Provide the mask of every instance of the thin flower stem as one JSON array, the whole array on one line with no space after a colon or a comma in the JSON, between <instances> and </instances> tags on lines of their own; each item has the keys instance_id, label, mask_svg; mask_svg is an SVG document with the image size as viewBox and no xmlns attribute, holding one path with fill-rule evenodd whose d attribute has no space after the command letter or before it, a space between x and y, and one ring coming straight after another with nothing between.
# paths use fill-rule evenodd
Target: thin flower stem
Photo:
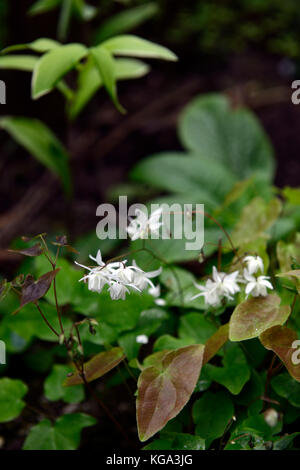
<instances>
[{"instance_id":1,"label":"thin flower stem","mask_svg":"<svg viewBox=\"0 0 300 470\"><path fill-rule=\"evenodd\" d=\"M37 308L43 319L47 325L56 336L59 337L59 333L54 329L45 316L39 306L37 302L35 304Z\"/></svg>"}]
</instances>

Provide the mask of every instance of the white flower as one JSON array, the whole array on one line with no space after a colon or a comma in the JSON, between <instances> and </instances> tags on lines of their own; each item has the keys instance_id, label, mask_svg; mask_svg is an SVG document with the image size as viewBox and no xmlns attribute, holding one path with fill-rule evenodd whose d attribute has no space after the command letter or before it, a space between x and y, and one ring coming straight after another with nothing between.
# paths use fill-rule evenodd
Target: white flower
<instances>
[{"instance_id":1,"label":"white flower","mask_svg":"<svg viewBox=\"0 0 300 470\"><path fill-rule=\"evenodd\" d=\"M148 293L152 296L156 298L160 297L161 289L159 283L157 286L151 287L148 291Z\"/></svg>"},{"instance_id":2,"label":"white flower","mask_svg":"<svg viewBox=\"0 0 300 470\"><path fill-rule=\"evenodd\" d=\"M262 275L262 276L257 277L257 278L250 274L246 268L244 271L244 276L247 283L245 290L246 296L248 297L250 293L253 297L264 296L268 295L267 294L267 289L273 289L272 285L269 281L270 277Z\"/></svg>"},{"instance_id":3,"label":"white flower","mask_svg":"<svg viewBox=\"0 0 300 470\"><path fill-rule=\"evenodd\" d=\"M159 234L159 228L164 224L161 222L159 222L162 214L162 210L163 209L159 208L152 213L148 219L147 215L139 209L135 210L136 217L135 219L131 219L130 223L127 228L127 231L131 239L134 241L138 239L143 239L148 238L148 234Z\"/></svg>"},{"instance_id":4,"label":"white flower","mask_svg":"<svg viewBox=\"0 0 300 470\"><path fill-rule=\"evenodd\" d=\"M160 306L164 306L166 305L166 301L164 299L160 298L156 299L154 300L156 301L154 301L156 305Z\"/></svg>"},{"instance_id":5,"label":"white flower","mask_svg":"<svg viewBox=\"0 0 300 470\"><path fill-rule=\"evenodd\" d=\"M147 344L149 340L147 336L145 335L138 335L136 338L136 342L142 344Z\"/></svg>"},{"instance_id":6,"label":"white flower","mask_svg":"<svg viewBox=\"0 0 300 470\"><path fill-rule=\"evenodd\" d=\"M231 296L240 291L240 288L237 283L238 276L239 272L238 271L228 274L222 272L218 272L214 265L212 276L213 280L209 279L206 282L204 286L196 284L195 285L201 292L192 297L190 300L193 300L201 296L204 296L205 302L208 305L215 306L219 305L223 297L225 297L230 300L234 298Z\"/></svg>"},{"instance_id":7,"label":"white flower","mask_svg":"<svg viewBox=\"0 0 300 470\"><path fill-rule=\"evenodd\" d=\"M111 299L114 300L118 300L120 299L125 300L126 296L126 293L129 293L129 291L127 287L123 284L113 281L113 283L112 281L108 290L110 293Z\"/></svg>"},{"instance_id":8,"label":"white flower","mask_svg":"<svg viewBox=\"0 0 300 470\"><path fill-rule=\"evenodd\" d=\"M160 274L162 269L147 273L146 273L135 264L131 266L126 266L127 260L120 262L113 262L105 264L102 260L101 252L99 249L96 258L90 255L91 259L96 262L98 266L92 268L75 262L78 265L89 271L80 281L88 281L88 289L94 292L101 293L106 284L112 300L117 300L121 299L125 300L127 293L130 293L129 287L139 292L140 292L150 285L151 289L156 289L150 278L154 277Z\"/></svg>"},{"instance_id":9,"label":"white flower","mask_svg":"<svg viewBox=\"0 0 300 470\"><path fill-rule=\"evenodd\" d=\"M142 291L146 289L149 285L151 289L155 289L155 287L153 283L150 279L156 277L160 275L162 271L162 270L161 266L159 269L147 273L143 271L139 268L138 267L135 261L133 259L133 266L137 269L134 275L133 284L135 287Z\"/></svg>"},{"instance_id":10,"label":"white flower","mask_svg":"<svg viewBox=\"0 0 300 470\"><path fill-rule=\"evenodd\" d=\"M260 270L263 274L264 270L264 264L262 258L258 256L249 256L251 255L244 257L243 261L246 263L247 269L249 274L251 275L258 272Z\"/></svg>"}]
</instances>

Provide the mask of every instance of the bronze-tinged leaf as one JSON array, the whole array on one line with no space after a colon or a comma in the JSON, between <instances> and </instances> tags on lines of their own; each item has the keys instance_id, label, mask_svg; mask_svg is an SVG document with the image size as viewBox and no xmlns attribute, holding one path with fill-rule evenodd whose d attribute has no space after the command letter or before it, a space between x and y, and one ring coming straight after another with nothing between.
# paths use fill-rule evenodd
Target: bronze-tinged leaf
<instances>
[{"instance_id":1,"label":"bronze-tinged leaf","mask_svg":"<svg viewBox=\"0 0 300 470\"><path fill-rule=\"evenodd\" d=\"M167 352L162 357L160 362L155 361L153 365L145 368L141 373L138 382L137 415L137 421L139 437L142 442L147 440L163 428L169 420L175 417L182 409L188 401L195 388L202 366L204 349L205 345L191 345L179 349Z\"/></svg>"},{"instance_id":2,"label":"bronze-tinged leaf","mask_svg":"<svg viewBox=\"0 0 300 470\"><path fill-rule=\"evenodd\" d=\"M28 248L26 248L19 250L8 250L9 252L18 254L32 257L39 256L44 252L42 245L39 243L36 244Z\"/></svg>"},{"instance_id":3,"label":"bronze-tinged leaf","mask_svg":"<svg viewBox=\"0 0 300 470\"><path fill-rule=\"evenodd\" d=\"M41 298L46 294L50 287L52 282L60 270L60 268L49 272L45 274L35 281L32 275L28 275L26 278L22 288L22 292L20 306L21 307L31 302L35 302Z\"/></svg>"},{"instance_id":4,"label":"bronze-tinged leaf","mask_svg":"<svg viewBox=\"0 0 300 470\"><path fill-rule=\"evenodd\" d=\"M292 344L297 340L298 340L298 336L296 332L284 326L275 326L267 330L262 333L259 338L261 342L265 348L273 351L280 359L284 364L292 377L300 383L300 364L297 364L297 361L299 361L299 357L293 356L294 354L297 356L297 348L299 348L299 345Z\"/></svg>"},{"instance_id":5,"label":"bronze-tinged leaf","mask_svg":"<svg viewBox=\"0 0 300 470\"><path fill-rule=\"evenodd\" d=\"M125 357L123 350L119 347L115 347L108 351L101 352L84 364L85 377L87 382L93 381L99 378L111 370L119 364ZM74 372L72 376L68 377L64 383L64 386L71 386L80 384L84 383L84 382L78 372Z\"/></svg>"},{"instance_id":6,"label":"bronze-tinged leaf","mask_svg":"<svg viewBox=\"0 0 300 470\"><path fill-rule=\"evenodd\" d=\"M236 307L231 317L229 324L229 339L232 341L242 341L257 337L266 330L276 325L281 325L285 323L290 313L290 306L280 306L281 298L276 294L271 294L264 297L257 297L246 300Z\"/></svg>"},{"instance_id":7,"label":"bronze-tinged leaf","mask_svg":"<svg viewBox=\"0 0 300 470\"><path fill-rule=\"evenodd\" d=\"M228 341L229 337L229 323L226 324L221 326L207 341L205 345L205 347L203 359L203 365L210 361L210 360L227 341Z\"/></svg>"}]
</instances>

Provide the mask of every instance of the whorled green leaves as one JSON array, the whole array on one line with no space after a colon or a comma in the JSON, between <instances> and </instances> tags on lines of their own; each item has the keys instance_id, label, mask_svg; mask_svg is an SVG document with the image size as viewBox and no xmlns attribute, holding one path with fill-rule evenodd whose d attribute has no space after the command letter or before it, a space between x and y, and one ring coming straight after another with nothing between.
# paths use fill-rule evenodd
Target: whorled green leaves
<instances>
[{"instance_id":1,"label":"whorled green leaves","mask_svg":"<svg viewBox=\"0 0 300 470\"><path fill-rule=\"evenodd\" d=\"M115 367L125 358L122 348L116 347L108 351L101 352L93 357L88 362L84 364L84 373L86 381L90 382L95 380L102 376ZM64 384L66 387L85 383L80 374L78 371L72 375L65 380Z\"/></svg>"},{"instance_id":2,"label":"whorled green leaves","mask_svg":"<svg viewBox=\"0 0 300 470\"><path fill-rule=\"evenodd\" d=\"M229 327L229 339L232 341L242 341L257 337L263 333L266 330L276 325L281 325L285 323L290 313L290 307L286 305L284 306L280 306L281 298L276 294L270 294L264 297L250 298L239 304L235 309L231 317Z\"/></svg>"},{"instance_id":3,"label":"whorled green leaves","mask_svg":"<svg viewBox=\"0 0 300 470\"><path fill-rule=\"evenodd\" d=\"M138 381L137 414L137 422L140 441L145 441L151 437L165 426L169 420L175 417L185 405L189 399L196 385L201 370L203 357L204 345L192 345L172 351L166 351L165 354L159 355L154 363L143 370Z\"/></svg>"}]
</instances>

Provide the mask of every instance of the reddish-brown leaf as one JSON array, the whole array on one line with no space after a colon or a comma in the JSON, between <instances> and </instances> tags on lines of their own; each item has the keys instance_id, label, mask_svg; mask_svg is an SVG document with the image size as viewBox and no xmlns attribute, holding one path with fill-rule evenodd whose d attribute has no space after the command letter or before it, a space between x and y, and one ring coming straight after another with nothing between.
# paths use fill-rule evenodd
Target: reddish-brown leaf
<instances>
[{"instance_id":1,"label":"reddish-brown leaf","mask_svg":"<svg viewBox=\"0 0 300 470\"><path fill-rule=\"evenodd\" d=\"M19 250L8 250L9 252L32 257L41 255L43 252L44 251L42 245L39 243L36 244L28 248L26 248Z\"/></svg>"},{"instance_id":2,"label":"reddish-brown leaf","mask_svg":"<svg viewBox=\"0 0 300 470\"><path fill-rule=\"evenodd\" d=\"M204 355L203 360L203 365L210 361L210 360L218 351L228 340L229 330L229 323L226 324L221 326L207 341L205 345Z\"/></svg>"},{"instance_id":3,"label":"reddish-brown leaf","mask_svg":"<svg viewBox=\"0 0 300 470\"><path fill-rule=\"evenodd\" d=\"M281 325L285 323L290 313L290 306L280 306L281 298L276 294L271 294L264 297L251 298L243 302L236 307L231 317L229 325L229 339L232 341L241 341L257 337L266 330L276 325Z\"/></svg>"},{"instance_id":4,"label":"reddish-brown leaf","mask_svg":"<svg viewBox=\"0 0 300 470\"><path fill-rule=\"evenodd\" d=\"M202 366L204 349L204 345L191 345L177 350L165 352L160 361L155 361L153 365L145 368L140 375L138 382L137 415L137 421L140 441L145 441L151 437L165 426L169 420L175 417L182 409L188 401L196 385Z\"/></svg>"},{"instance_id":5,"label":"reddish-brown leaf","mask_svg":"<svg viewBox=\"0 0 300 470\"><path fill-rule=\"evenodd\" d=\"M20 306L21 307L31 302L35 302L41 298L46 294L50 287L52 282L60 270L60 268L49 272L45 274L35 281L32 275L28 275L25 280L22 288L22 292Z\"/></svg>"},{"instance_id":6,"label":"reddish-brown leaf","mask_svg":"<svg viewBox=\"0 0 300 470\"><path fill-rule=\"evenodd\" d=\"M272 350L280 359L283 362L291 376L296 380L300 382L300 364L295 363L295 359L298 359L292 355L297 355L297 348L299 348L299 345L292 344L299 338L296 332L284 326L275 326L265 331L265 332L260 335L260 340L263 345L266 349Z\"/></svg>"},{"instance_id":7,"label":"reddish-brown leaf","mask_svg":"<svg viewBox=\"0 0 300 470\"><path fill-rule=\"evenodd\" d=\"M125 357L123 350L119 347L115 347L108 351L101 352L84 364L84 369L86 381L90 382L99 378L111 370L119 364ZM74 374L66 379L64 386L71 386L80 384L84 383L83 379L78 372L74 372Z\"/></svg>"}]
</instances>

